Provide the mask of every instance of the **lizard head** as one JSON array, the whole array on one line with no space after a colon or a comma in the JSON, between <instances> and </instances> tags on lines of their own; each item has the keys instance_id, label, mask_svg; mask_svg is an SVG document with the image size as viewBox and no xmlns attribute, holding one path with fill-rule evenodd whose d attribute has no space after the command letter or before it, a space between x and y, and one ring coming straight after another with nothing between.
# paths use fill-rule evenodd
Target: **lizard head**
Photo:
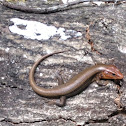
<instances>
[{"instance_id":1,"label":"lizard head","mask_svg":"<svg viewBox=\"0 0 126 126\"><path fill-rule=\"evenodd\" d=\"M118 68L113 65L107 65L105 70L101 71L99 77L102 79L123 79L124 76L123 75L119 70Z\"/></svg>"}]
</instances>

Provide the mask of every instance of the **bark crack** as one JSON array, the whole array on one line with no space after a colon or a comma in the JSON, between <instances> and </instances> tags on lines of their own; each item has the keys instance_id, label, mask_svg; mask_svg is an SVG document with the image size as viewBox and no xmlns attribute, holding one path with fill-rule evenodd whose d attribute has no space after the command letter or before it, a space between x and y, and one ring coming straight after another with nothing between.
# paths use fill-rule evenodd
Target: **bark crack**
<instances>
[{"instance_id":1,"label":"bark crack","mask_svg":"<svg viewBox=\"0 0 126 126\"><path fill-rule=\"evenodd\" d=\"M32 120L26 121L21 121L17 122L19 121L16 122L13 120L9 118L5 118L0 121L1 122L5 122L13 124L17 125L15 124L24 124L22 123L29 124L43 122L47 122L56 121L61 119L65 121L70 121L74 123L75 123L77 122L69 118L58 117L60 118L52 119L41 119L30 121Z\"/></svg>"}]
</instances>

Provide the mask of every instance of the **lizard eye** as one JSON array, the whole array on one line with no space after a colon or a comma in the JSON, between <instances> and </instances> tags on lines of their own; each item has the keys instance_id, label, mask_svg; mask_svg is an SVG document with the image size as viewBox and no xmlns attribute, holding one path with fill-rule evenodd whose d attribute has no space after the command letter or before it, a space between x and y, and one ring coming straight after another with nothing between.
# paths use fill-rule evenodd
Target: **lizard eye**
<instances>
[{"instance_id":1,"label":"lizard eye","mask_svg":"<svg viewBox=\"0 0 126 126\"><path fill-rule=\"evenodd\" d=\"M113 76L116 76L116 74L112 73Z\"/></svg>"}]
</instances>

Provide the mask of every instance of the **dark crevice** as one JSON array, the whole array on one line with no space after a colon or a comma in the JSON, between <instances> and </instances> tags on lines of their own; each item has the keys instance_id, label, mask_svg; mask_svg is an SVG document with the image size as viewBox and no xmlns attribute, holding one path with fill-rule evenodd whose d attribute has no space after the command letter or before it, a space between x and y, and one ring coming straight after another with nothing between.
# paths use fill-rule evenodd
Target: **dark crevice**
<instances>
[{"instance_id":1,"label":"dark crevice","mask_svg":"<svg viewBox=\"0 0 126 126\"><path fill-rule=\"evenodd\" d=\"M61 119L66 121L70 121L75 123L75 121L69 118L58 117L60 118L56 119L41 119L30 121L32 120L26 121L22 121L16 122L11 119L7 118L5 118L2 120L0 122L6 122L17 125L18 124L23 124L23 123L27 124L25 123L29 124L43 122L47 122L56 121Z\"/></svg>"},{"instance_id":2,"label":"dark crevice","mask_svg":"<svg viewBox=\"0 0 126 126\"><path fill-rule=\"evenodd\" d=\"M113 112L112 114L108 115L108 119L104 119L98 120L99 119L93 120L92 119L86 122L85 124L96 123L109 123L109 119L114 116L121 114L126 115L126 110L124 109L120 110L118 110Z\"/></svg>"},{"instance_id":3,"label":"dark crevice","mask_svg":"<svg viewBox=\"0 0 126 126\"><path fill-rule=\"evenodd\" d=\"M0 121L1 122L7 122L13 124L17 125L15 124L21 124L26 123L24 124L29 123L27 124L31 123L34 123L47 121L49 120L39 120L31 121L27 121L21 122L23 121L18 122L14 122L14 121L8 118L6 118Z\"/></svg>"},{"instance_id":4,"label":"dark crevice","mask_svg":"<svg viewBox=\"0 0 126 126\"><path fill-rule=\"evenodd\" d=\"M23 88L20 88L16 86L12 85L6 85L5 83L1 83L0 87L3 87L16 89L23 90Z\"/></svg>"},{"instance_id":5,"label":"dark crevice","mask_svg":"<svg viewBox=\"0 0 126 126\"><path fill-rule=\"evenodd\" d=\"M114 112L108 116L110 118L119 114L121 114L126 115L126 111L123 107L121 110L118 110Z\"/></svg>"},{"instance_id":6,"label":"dark crevice","mask_svg":"<svg viewBox=\"0 0 126 126\"><path fill-rule=\"evenodd\" d=\"M108 119L103 119L99 120L95 119L97 120L91 120L93 119L90 120L84 124L96 123L108 123Z\"/></svg>"}]
</instances>

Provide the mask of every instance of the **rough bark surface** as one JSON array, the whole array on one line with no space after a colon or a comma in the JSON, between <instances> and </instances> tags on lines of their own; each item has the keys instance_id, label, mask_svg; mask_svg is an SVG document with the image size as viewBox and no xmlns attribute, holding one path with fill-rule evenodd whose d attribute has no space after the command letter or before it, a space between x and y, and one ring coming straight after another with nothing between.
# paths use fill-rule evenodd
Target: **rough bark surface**
<instances>
[{"instance_id":1,"label":"rough bark surface","mask_svg":"<svg viewBox=\"0 0 126 126\"><path fill-rule=\"evenodd\" d=\"M110 4L102 6L83 7L83 4L81 7L61 12L49 14L29 14L8 9L0 5L0 45L0 125L3 126L41 126L39 125L48 126L97 126L126 126L126 78L125 80L126 72L126 27L126 4L124 3L118 5ZM102 83L109 83L105 86L99 86L95 83L93 83L85 90L80 94L68 99L65 107L58 107L54 105L50 105L49 102L53 99L48 99L37 95L30 87L28 78L30 69L33 64L40 56L51 52L63 50L67 50L68 48L70 51L60 54L52 56L39 65L35 75L37 83L46 88L56 86L55 73L60 72L65 80L66 81L83 69L92 65L92 64L99 63L115 64L121 71L124 75L124 80L120 83L121 87L119 87L112 81L102 81ZM59 39L59 36L52 37L48 40L35 40L27 39L20 35L14 34L9 31L9 26L12 25L10 19L14 17L24 19L37 21L58 27L63 27L66 29L70 29L81 32L83 36L77 37L73 37L64 41Z\"/></svg>"}]
</instances>

